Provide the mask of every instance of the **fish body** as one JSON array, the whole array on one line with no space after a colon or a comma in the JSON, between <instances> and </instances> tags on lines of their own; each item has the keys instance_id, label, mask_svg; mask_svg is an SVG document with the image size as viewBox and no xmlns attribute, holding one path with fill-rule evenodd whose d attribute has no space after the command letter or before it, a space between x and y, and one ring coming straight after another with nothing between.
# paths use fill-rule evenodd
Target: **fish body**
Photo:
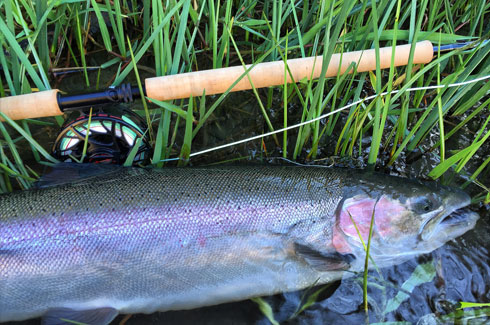
<instances>
[{"instance_id":1,"label":"fish body","mask_svg":"<svg viewBox=\"0 0 490 325\"><path fill-rule=\"evenodd\" d=\"M21 320L41 316L54 309L77 310L81 311L109 308L121 313L150 313L156 311L188 309L301 289L339 279L344 271L361 271L364 264L362 244L353 226L352 219L366 241L373 210L375 216L372 255L380 266L398 263L414 255L431 251L473 227L478 217L473 213L464 213L454 220L447 220L447 214L470 203L469 197L461 191L399 178L344 169L313 167L221 167L217 168L147 169L121 168L87 177L82 181L0 196L0 321Z\"/></svg>"}]
</instances>

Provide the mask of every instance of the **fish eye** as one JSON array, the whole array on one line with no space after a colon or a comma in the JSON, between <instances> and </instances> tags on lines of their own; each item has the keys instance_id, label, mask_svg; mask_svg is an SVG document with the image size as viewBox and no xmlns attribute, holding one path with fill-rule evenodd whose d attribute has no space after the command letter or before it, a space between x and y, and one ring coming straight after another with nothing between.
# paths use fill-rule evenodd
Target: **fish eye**
<instances>
[{"instance_id":1,"label":"fish eye","mask_svg":"<svg viewBox=\"0 0 490 325\"><path fill-rule=\"evenodd\" d=\"M434 201L427 197L424 197L414 202L412 206L414 210L422 213L426 213L432 211L434 208Z\"/></svg>"}]
</instances>

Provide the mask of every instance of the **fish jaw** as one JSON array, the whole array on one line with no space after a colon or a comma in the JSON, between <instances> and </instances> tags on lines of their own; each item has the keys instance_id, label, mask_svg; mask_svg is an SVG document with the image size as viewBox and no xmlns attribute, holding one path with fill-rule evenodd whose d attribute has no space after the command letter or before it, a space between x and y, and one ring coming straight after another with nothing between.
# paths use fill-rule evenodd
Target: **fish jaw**
<instances>
[{"instance_id":1,"label":"fish jaw","mask_svg":"<svg viewBox=\"0 0 490 325\"><path fill-rule=\"evenodd\" d=\"M446 186L440 186L440 191L442 191L444 209L443 209L435 216L426 222L420 229L420 236L423 241L427 241L439 237L448 236L455 238L474 226L479 217L476 213L467 210L463 213L461 209L467 206L471 203L471 199L464 191ZM453 213L458 216L450 221L450 217ZM456 229L460 227L460 231Z\"/></svg>"},{"instance_id":2,"label":"fish jaw","mask_svg":"<svg viewBox=\"0 0 490 325\"><path fill-rule=\"evenodd\" d=\"M468 209L467 206L471 203L471 199L468 194L461 190L443 186L442 189L444 194L443 201L446 208L442 211L434 218L427 223L420 231L421 246L427 245L429 243L437 243L438 247L443 245L448 239L453 239L463 234L474 227L480 216L475 212ZM429 250L430 246L425 249Z\"/></svg>"}]
</instances>

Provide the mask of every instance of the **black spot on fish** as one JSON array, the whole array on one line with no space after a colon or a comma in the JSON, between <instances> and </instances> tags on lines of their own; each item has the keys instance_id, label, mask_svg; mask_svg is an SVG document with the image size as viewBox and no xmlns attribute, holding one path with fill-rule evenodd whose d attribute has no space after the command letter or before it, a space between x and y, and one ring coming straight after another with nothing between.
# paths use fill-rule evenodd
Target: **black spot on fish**
<instances>
[{"instance_id":1,"label":"black spot on fish","mask_svg":"<svg viewBox=\"0 0 490 325\"><path fill-rule=\"evenodd\" d=\"M0 249L0 255L12 255L16 254L15 250L13 249Z\"/></svg>"}]
</instances>

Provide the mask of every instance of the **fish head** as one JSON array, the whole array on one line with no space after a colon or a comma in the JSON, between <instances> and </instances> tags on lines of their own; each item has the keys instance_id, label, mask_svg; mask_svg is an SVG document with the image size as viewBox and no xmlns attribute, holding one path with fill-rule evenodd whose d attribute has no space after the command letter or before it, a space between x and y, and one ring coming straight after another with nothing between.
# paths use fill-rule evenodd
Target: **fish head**
<instances>
[{"instance_id":1,"label":"fish head","mask_svg":"<svg viewBox=\"0 0 490 325\"><path fill-rule=\"evenodd\" d=\"M441 185L434 182L426 182L376 174L370 177L357 179L347 190L336 211L336 221L333 237L333 244L338 252L343 253L353 254L361 265L360 260L364 261L365 253L365 248L368 244L369 235L372 221L372 231L370 243L370 255L376 262L378 266L395 264L419 254L428 253L473 228L478 218L478 214L467 209L461 209L470 204L470 197L461 190Z\"/></svg>"}]
</instances>

